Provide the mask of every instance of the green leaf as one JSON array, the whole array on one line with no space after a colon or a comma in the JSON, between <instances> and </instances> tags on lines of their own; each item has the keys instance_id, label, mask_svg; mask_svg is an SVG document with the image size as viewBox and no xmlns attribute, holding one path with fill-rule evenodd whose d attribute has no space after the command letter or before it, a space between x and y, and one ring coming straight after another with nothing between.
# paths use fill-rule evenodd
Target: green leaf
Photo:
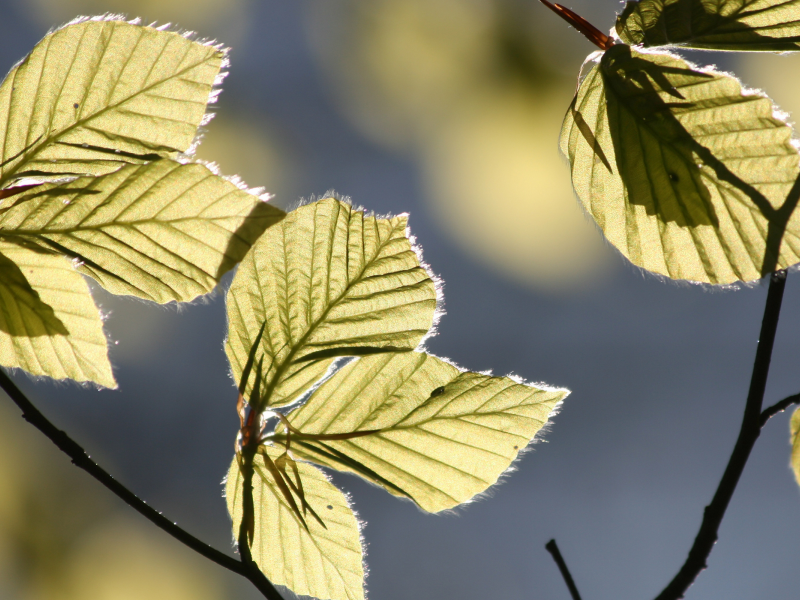
<instances>
[{"instance_id":1,"label":"green leaf","mask_svg":"<svg viewBox=\"0 0 800 600\"><path fill-rule=\"evenodd\" d=\"M259 567L273 583L290 588L295 594L311 596L323 600L364 600L362 553L359 525L346 497L332 485L320 470L304 462L298 462L297 466L306 501L324 522L325 528L314 519L306 519L308 530L300 521L271 476L263 458L257 455L254 461L256 472L253 479L255 529L251 553ZM227 477L226 494L228 508L233 520L234 537L238 536L243 510L242 494L243 484L237 460L233 460ZM271 459L277 460L284 451L274 447L265 447Z\"/></svg>"},{"instance_id":2,"label":"green leaf","mask_svg":"<svg viewBox=\"0 0 800 600\"><path fill-rule=\"evenodd\" d=\"M800 486L800 406L793 413L790 423L790 435L792 444L791 463L797 481Z\"/></svg>"},{"instance_id":3,"label":"green leaf","mask_svg":"<svg viewBox=\"0 0 800 600\"><path fill-rule=\"evenodd\" d=\"M364 214L345 203L330 198L299 208L262 236L238 268L227 297L229 331L225 349L238 383L254 340L263 323L267 323L259 352L265 357L262 389L271 407L289 404L321 378L336 357L365 353L367 348L388 351L415 348L432 327L436 305L435 283L423 267L407 236L407 217L378 218ZM321 360L302 360L310 355Z\"/></svg>"},{"instance_id":4,"label":"green leaf","mask_svg":"<svg viewBox=\"0 0 800 600\"><path fill-rule=\"evenodd\" d=\"M295 456L326 466L357 473L397 495L406 495L429 513L453 508L492 486L545 424L558 403L569 393L565 390L543 389L519 383L512 379L462 371L449 363L425 353L411 352L363 357L345 366L316 390L306 404L289 414L288 419L297 431L290 436L291 449ZM348 434L373 429L371 434L355 437ZM337 433L349 439L334 439ZM285 433L285 427L279 426L276 431Z\"/></svg>"},{"instance_id":5,"label":"green leaf","mask_svg":"<svg viewBox=\"0 0 800 600\"><path fill-rule=\"evenodd\" d=\"M12 197L17 200L7 208L0 208L0 237L7 240L39 245L77 259L82 263L80 270L91 276L112 293L133 295L158 302L187 301L212 290L222 275L242 259L252 244L265 229L283 218L284 213L198 164L184 164L165 159L144 165L128 165L115 172L99 177L82 177L65 184L44 184Z\"/></svg>"},{"instance_id":6,"label":"green leaf","mask_svg":"<svg viewBox=\"0 0 800 600\"><path fill-rule=\"evenodd\" d=\"M711 50L784 52L800 50L800 0L629 0L617 19L616 32L626 44L649 47L675 44Z\"/></svg>"},{"instance_id":7,"label":"green leaf","mask_svg":"<svg viewBox=\"0 0 800 600\"><path fill-rule=\"evenodd\" d=\"M0 307L0 331L7 333L12 336L19 336L36 337L55 334L64 335L68 334L66 327L56 315L51 307L42 301L38 292L31 287L18 265L4 255L0 254L0 293L3 297ZM34 319L26 318L22 315L35 315Z\"/></svg>"},{"instance_id":8,"label":"green leaf","mask_svg":"<svg viewBox=\"0 0 800 600\"><path fill-rule=\"evenodd\" d=\"M97 175L114 171L126 163L139 163L177 155L190 149L225 60L225 52L216 47L191 41L178 34L114 20L92 19L74 23L47 35L22 62L11 71L0 87L0 189L24 177L49 178L79 175Z\"/></svg>"},{"instance_id":9,"label":"green leaf","mask_svg":"<svg viewBox=\"0 0 800 600\"><path fill-rule=\"evenodd\" d=\"M574 187L585 209L592 215L610 242L637 266L676 279L719 284L755 280L775 270L788 267L800 261L800 216L795 209L800 195L798 151L791 139L792 131L764 94L743 91L735 78L709 70L701 70L676 57L664 54L644 54L619 44L607 51L586 75L562 127L561 148L570 161Z\"/></svg>"},{"instance_id":10,"label":"green leaf","mask_svg":"<svg viewBox=\"0 0 800 600\"><path fill-rule=\"evenodd\" d=\"M67 258L51 253L36 251L0 240L0 353L0 364L7 367L19 367L34 375L44 375L57 379L69 378L81 382L93 382L110 389L116 386L107 354L107 347L100 314L92 298L85 280L74 268Z\"/></svg>"}]
</instances>

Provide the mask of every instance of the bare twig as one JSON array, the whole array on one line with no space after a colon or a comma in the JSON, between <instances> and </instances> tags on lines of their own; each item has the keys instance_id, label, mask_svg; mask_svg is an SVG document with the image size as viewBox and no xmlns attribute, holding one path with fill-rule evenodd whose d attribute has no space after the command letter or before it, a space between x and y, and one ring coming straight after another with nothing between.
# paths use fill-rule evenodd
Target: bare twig
<instances>
[{"instance_id":1,"label":"bare twig","mask_svg":"<svg viewBox=\"0 0 800 600\"><path fill-rule=\"evenodd\" d=\"M760 426L763 427L768 421L771 418L777 414L785 410L794 404L800 404L800 393L788 397L762 411L760 418Z\"/></svg>"},{"instance_id":2,"label":"bare twig","mask_svg":"<svg viewBox=\"0 0 800 600\"><path fill-rule=\"evenodd\" d=\"M1 368L0 371L0 386L21 410L23 418L39 430L72 460L73 464L87 472L127 504L164 531L196 552L217 564L248 579L268 600L283 600L280 594L258 568L253 569L251 565L226 554L206 544L181 528L150 506L121 484L91 459L82 447L73 440L63 431L54 426L30 401Z\"/></svg>"},{"instance_id":3,"label":"bare twig","mask_svg":"<svg viewBox=\"0 0 800 600\"><path fill-rule=\"evenodd\" d=\"M573 600L582 600L573 579L556 543L555 539L551 539L545 546L546 550L551 554L558 567L571 595Z\"/></svg>"},{"instance_id":4,"label":"bare twig","mask_svg":"<svg viewBox=\"0 0 800 600\"><path fill-rule=\"evenodd\" d=\"M740 433L722 478L711 502L705 509L701 525L685 563L667 587L657 596L656 600L677 600L683 597L701 571L706 568L706 561L717 539L717 532L753 446L760 434L762 423L762 404L786 280L787 272L783 270L771 274L767 298L753 370Z\"/></svg>"}]
</instances>

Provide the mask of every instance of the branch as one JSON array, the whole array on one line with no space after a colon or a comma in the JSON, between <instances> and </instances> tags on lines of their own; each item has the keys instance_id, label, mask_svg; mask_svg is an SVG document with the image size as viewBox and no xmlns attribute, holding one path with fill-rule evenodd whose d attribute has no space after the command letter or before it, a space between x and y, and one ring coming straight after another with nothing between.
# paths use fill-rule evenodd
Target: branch
<instances>
[{"instance_id":1,"label":"branch","mask_svg":"<svg viewBox=\"0 0 800 600\"><path fill-rule=\"evenodd\" d=\"M551 554L559 569L572 597L573 600L582 600L573 579L556 543L555 539L551 539L545 546L546 550Z\"/></svg>"},{"instance_id":2,"label":"branch","mask_svg":"<svg viewBox=\"0 0 800 600\"><path fill-rule=\"evenodd\" d=\"M788 397L764 410L761 414L760 419L760 426L763 427L768 421L771 418L780 412L785 410L794 404L800 404L800 393Z\"/></svg>"},{"instance_id":3,"label":"branch","mask_svg":"<svg viewBox=\"0 0 800 600\"><path fill-rule=\"evenodd\" d=\"M81 446L52 424L30 401L2 369L0 369L0 386L21 410L24 419L39 430L55 444L59 449L70 457L73 464L87 472L127 504L164 531L196 552L217 564L248 579L270 600L283 600L279 593L259 570L255 574L250 566L206 544L181 528L139 498L93 461Z\"/></svg>"},{"instance_id":4,"label":"branch","mask_svg":"<svg viewBox=\"0 0 800 600\"><path fill-rule=\"evenodd\" d=\"M785 285L787 273L783 270L771 274L767 298L750 386L739 436L712 501L705 509L701 525L687 559L675 577L655 600L677 600L682 598L701 571L707 567L706 561L717 539L717 532L753 446L760 434L763 416L761 410ZM773 407L764 412L771 411Z\"/></svg>"}]
</instances>

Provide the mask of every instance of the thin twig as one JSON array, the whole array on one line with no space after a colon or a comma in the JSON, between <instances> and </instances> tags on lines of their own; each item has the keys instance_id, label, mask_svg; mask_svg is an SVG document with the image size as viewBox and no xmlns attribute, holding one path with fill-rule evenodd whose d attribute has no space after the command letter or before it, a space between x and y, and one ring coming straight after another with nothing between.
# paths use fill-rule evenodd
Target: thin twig
<instances>
[{"instance_id":1,"label":"thin twig","mask_svg":"<svg viewBox=\"0 0 800 600\"><path fill-rule=\"evenodd\" d=\"M800 393L788 397L762 411L760 418L760 426L763 427L768 421L771 418L777 414L785 410L794 404L800 404Z\"/></svg>"},{"instance_id":2,"label":"thin twig","mask_svg":"<svg viewBox=\"0 0 800 600\"><path fill-rule=\"evenodd\" d=\"M562 556L556 543L555 539L551 539L545 546L546 550L551 554L558 567L571 595L573 600L582 600L570 572Z\"/></svg>"},{"instance_id":3,"label":"thin twig","mask_svg":"<svg viewBox=\"0 0 800 600\"><path fill-rule=\"evenodd\" d=\"M771 275L767 298L750 386L740 432L727 466L711 502L705 509L701 525L685 563L667 587L657 596L656 600L677 600L683 597L701 571L707 567L706 561L717 539L717 532L755 442L760 435L763 399L786 280L786 270L781 270Z\"/></svg>"},{"instance_id":4,"label":"thin twig","mask_svg":"<svg viewBox=\"0 0 800 600\"><path fill-rule=\"evenodd\" d=\"M82 447L54 425L40 412L7 375L4 370L0 368L0 386L21 410L24 419L39 430L70 458L74 465L84 470L126 503L158 527L199 554L221 566L248 579L270 600L284 600L259 569L256 574L250 566L208 545L184 530L158 512L117 481L107 472L93 461Z\"/></svg>"}]
</instances>

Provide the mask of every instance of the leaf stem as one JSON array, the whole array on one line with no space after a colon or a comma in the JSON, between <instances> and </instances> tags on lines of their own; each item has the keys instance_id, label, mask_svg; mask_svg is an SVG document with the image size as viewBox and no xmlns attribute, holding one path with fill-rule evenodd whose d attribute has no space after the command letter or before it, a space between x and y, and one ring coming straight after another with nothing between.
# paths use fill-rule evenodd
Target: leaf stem
<instances>
[{"instance_id":1,"label":"leaf stem","mask_svg":"<svg viewBox=\"0 0 800 600\"><path fill-rule=\"evenodd\" d=\"M761 414L760 419L760 426L764 427L770 418L785 410L794 404L800 404L800 393L788 397L764 410Z\"/></svg>"},{"instance_id":2,"label":"leaf stem","mask_svg":"<svg viewBox=\"0 0 800 600\"><path fill-rule=\"evenodd\" d=\"M551 539L545 546L546 550L551 554L558 567L571 595L573 600L582 600L573 579L556 543L555 539Z\"/></svg>"},{"instance_id":3,"label":"leaf stem","mask_svg":"<svg viewBox=\"0 0 800 600\"><path fill-rule=\"evenodd\" d=\"M2 369L0 369L0 386L20 409L25 420L39 430L70 458L74 465L84 470L132 508L168 534L204 557L221 566L248 579L268 600L284 600L277 591L258 568L253 569L250 564L238 560L208 545L192 535L165 517L116 480L106 471L92 460L83 448L65 433L50 422L33 404Z\"/></svg>"},{"instance_id":4,"label":"leaf stem","mask_svg":"<svg viewBox=\"0 0 800 600\"><path fill-rule=\"evenodd\" d=\"M243 447L241 460L243 480L243 515L238 537L238 548L242 563L246 571L245 575L262 594L269 600L283 600L282 597L258 566L252 557L250 545L254 529L252 524L254 519L253 479L254 471L253 461L258 448L258 441L257 436L252 436L249 444Z\"/></svg>"},{"instance_id":5,"label":"leaf stem","mask_svg":"<svg viewBox=\"0 0 800 600\"><path fill-rule=\"evenodd\" d=\"M682 598L701 571L707 567L706 561L718 537L717 532L753 447L760 434L763 422L775 413L769 413L776 407L771 407L762 413L762 405L785 285L787 273L784 269L771 275L758 345L740 433L721 480L711 502L705 509L701 525L685 562L677 574L655 600L677 600Z\"/></svg>"},{"instance_id":6,"label":"leaf stem","mask_svg":"<svg viewBox=\"0 0 800 600\"><path fill-rule=\"evenodd\" d=\"M554 4L546 0L539 0L546 6L565 20L590 41L602 50L607 50L615 44L614 39L605 34L585 19L573 11L559 4Z\"/></svg>"}]
</instances>

